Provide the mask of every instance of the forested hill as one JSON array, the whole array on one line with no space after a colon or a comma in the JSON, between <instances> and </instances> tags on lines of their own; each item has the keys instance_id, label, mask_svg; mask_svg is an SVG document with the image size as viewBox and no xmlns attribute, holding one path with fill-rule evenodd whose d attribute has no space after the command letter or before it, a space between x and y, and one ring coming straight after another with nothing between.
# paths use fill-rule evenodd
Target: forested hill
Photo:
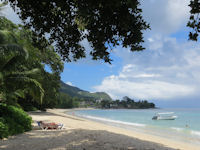
<instances>
[{"instance_id":1,"label":"forested hill","mask_svg":"<svg viewBox=\"0 0 200 150\"><path fill-rule=\"evenodd\" d=\"M103 92L99 92L91 93L87 91L85 91L76 87L72 86L69 85L61 81L61 87L60 92L67 94L73 97L76 97L81 98L87 100L91 99L92 100L96 100L100 99L107 100L112 100L111 98L107 93Z\"/></svg>"}]
</instances>

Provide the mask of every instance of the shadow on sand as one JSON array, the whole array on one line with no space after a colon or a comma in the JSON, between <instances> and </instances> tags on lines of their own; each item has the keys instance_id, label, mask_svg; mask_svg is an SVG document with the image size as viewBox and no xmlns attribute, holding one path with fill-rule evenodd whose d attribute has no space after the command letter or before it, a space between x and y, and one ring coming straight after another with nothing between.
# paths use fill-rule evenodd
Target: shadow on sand
<instances>
[{"instance_id":1,"label":"shadow on sand","mask_svg":"<svg viewBox=\"0 0 200 150\"><path fill-rule=\"evenodd\" d=\"M57 114L49 112L41 111L43 112L39 111L38 112L36 111L32 112L27 113L30 115L41 116L53 116L66 117L66 116L66 115L63 114L64 115L60 114ZM69 115L68 114L67 117L68 118L75 120L84 121L83 119L75 118L77 117L72 117Z\"/></svg>"},{"instance_id":2,"label":"shadow on sand","mask_svg":"<svg viewBox=\"0 0 200 150\"><path fill-rule=\"evenodd\" d=\"M18 136L10 137L8 140L4 140L0 141L0 149L3 150L173 150L162 145L150 142L140 140L130 137L101 130L89 130L75 129L72 129L68 130L46 130L48 131L40 130L33 130L24 134L16 135Z\"/></svg>"}]
</instances>

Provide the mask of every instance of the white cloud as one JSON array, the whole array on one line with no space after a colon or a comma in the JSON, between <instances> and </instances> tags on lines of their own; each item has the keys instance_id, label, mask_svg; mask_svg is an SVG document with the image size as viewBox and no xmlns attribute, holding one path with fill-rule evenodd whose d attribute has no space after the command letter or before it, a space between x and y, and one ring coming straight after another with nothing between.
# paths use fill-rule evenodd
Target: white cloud
<instances>
[{"instance_id":1,"label":"white cloud","mask_svg":"<svg viewBox=\"0 0 200 150\"><path fill-rule=\"evenodd\" d=\"M155 1L142 1L142 5L141 6L143 10L143 15L146 21L150 23L151 28L153 32L164 34L169 34L174 32L178 30L182 27L186 27L186 23L189 17L189 11L190 9L188 5L190 1L191 0L157 0Z\"/></svg>"},{"instance_id":2,"label":"white cloud","mask_svg":"<svg viewBox=\"0 0 200 150\"><path fill-rule=\"evenodd\" d=\"M148 38L149 43L150 42L154 42L155 41L151 38Z\"/></svg>"},{"instance_id":3,"label":"white cloud","mask_svg":"<svg viewBox=\"0 0 200 150\"><path fill-rule=\"evenodd\" d=\"M134 67L134 65L132 64L128 64L123 67L123 72L130 72Z\"/></svg>"},{"instance_id":4,"label":"white cloud","mask_svg":"<svg viewBox=\"0 0 200 150\"><path fill-rule=\"evenodd\" d=\"M68 81L68 82L65 83L69 85L72 86L74 85L72 83Z\"/></svg>"},{"instance_id":5,"label":"white cloud","mask_svg":"<svg viewBox=\"0 0 200 150\"><path fill-rule=\"evenodd\" d=\"M159 41L162 45L162 47L154 49L148 45L155 44L158 42L157 40L152 40L147 42L148 50L141 52L137 52L132 55L125 49L116 49L115 51L117 55L121 56L124 61L124 66L118 74L110 76L104 78L101 84L94 87L95 90L100 91L104 91L110 94L114 98L121 98L124 96L129 96L133 98L142 99L170 100L178 99L188 97L188 98L193 95L199 95L200 89L199 85L200 83L200 47L199 43L191 42L187 42L183 43L177 42L175 38L162 37Z\"/></svg>"},{"instance_id":6,"label":"white cloud","mask_svg":"<svg viewBox=\"0 0 200 150\"><path fill-rule=\"evenodd\" d=\"M132 76L135 78L149 78L156 77L160 77L162 75L156 74L147 74L143 73L145 74L140 74Z\"/></svg>"},{"instance_id":7,"label":"white cloud","mask_svg":"<svg viewBox=\"0 0 200 150\"><path fill-rule=\"evenodd\" d=\"M127 96L134 98L141 99L169 99L182 96L180 97L186 96L194 92L194 88L185 85L177 84L161 81L149 80L138 82L134 80L128 80L117 77L108 77L104 79L104 80L100 86L96 86L95 89L99 91L105 91L111 95L114 99L119 98L121 98L126 95Z\"/></svg>"}]
</instances>

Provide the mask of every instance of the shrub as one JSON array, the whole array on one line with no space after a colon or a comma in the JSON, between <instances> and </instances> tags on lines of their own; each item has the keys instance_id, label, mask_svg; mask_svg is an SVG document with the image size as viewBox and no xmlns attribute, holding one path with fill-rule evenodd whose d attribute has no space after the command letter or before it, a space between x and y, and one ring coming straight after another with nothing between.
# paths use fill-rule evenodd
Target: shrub
<instances>
[{"instance_id":1,"label":"shrub","mask_svg":"<svg viewBox=\"0 0 200 150\"><path fill-rule=\"evenodd\" d=\"M22 133L26 131L27 131L31 130L31 126L32 120L30 116L20 108L18 108L14 106L8 106L4 104L0 104L0 116L2 119L0 126L1 126L0 129L1 130L0 132L3 132L0 134L5 136L0 137L0 138L7 137L7 133L8 131L8 135L12 135ZM4 134L4 130L5 128L5 132ZM9 130L6 130L7 129Z\"/></svg>"},{"instance_id":2,"label":"shrub","mask_svg":"<svg viewBox=\"0 0 200 150\"><path fill-rule=\"evenodd\" d=\"M5 138L3 137L8 137L9 134L7 124L6 126L5 121L1 116L0 118L0 139Z\"/></svg>"}]
</instances>

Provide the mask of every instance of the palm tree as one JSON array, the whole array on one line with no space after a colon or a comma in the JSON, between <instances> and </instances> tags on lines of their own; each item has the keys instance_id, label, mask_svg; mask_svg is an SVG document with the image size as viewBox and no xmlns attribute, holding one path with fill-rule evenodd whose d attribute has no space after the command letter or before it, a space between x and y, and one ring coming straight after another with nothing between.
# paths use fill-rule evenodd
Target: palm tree
<instances>
[{"instance_id":1,"label":"palm tree","mask_svg":"<svg viewBox=\"0 0 200 150\"><path fill-rule=\"evenodd\" d=\"M37 76L40 71L39 69L35 68L31 70L28 70L24 64L26 64L28 57L28 53L25 49L20 46L16 44L15 45L16 41L14 34L12 32L4 30L0 30L0 100L9 103L9 102L17 97L23 97L25 93L28 93L33 96L34 99L39 100L41 104L44 95L44 91L41 85L37 80Z\"/></svg>"}]
</instances>

